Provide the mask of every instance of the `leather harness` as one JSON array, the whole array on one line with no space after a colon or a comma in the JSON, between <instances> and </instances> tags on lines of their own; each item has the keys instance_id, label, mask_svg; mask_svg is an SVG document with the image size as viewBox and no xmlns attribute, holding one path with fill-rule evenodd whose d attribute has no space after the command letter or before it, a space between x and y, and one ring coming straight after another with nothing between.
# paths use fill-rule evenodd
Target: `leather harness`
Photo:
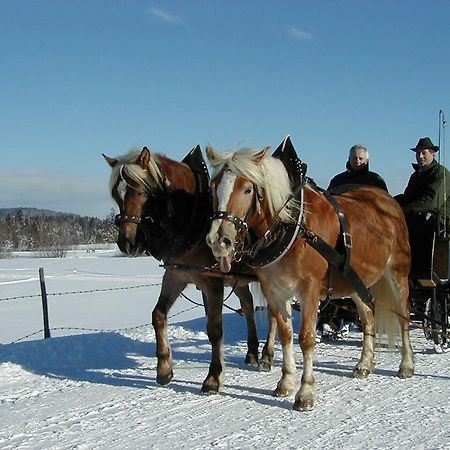
<instances>
[{"instance_id":1,"label":"leather harness","mask_svg":"<svg viewBox=\"0 0 450 450\"><path fill-rule=\"evenodd\" d=\"M315 185L314 181L306 176L307 165L299 159L289 137L289 135L275 151L273 156L281 160L287 170L292 183L295 187L291 199L303 195L303 188L307 182L312 185L322 193L335 210L340 224L340 237L335 249L322 238L307 227L303 216L300 212L297 224L274 223L274 229L270 228L253 246L250 251L243 252L241 257L246 264L252 267L264 267L274 263L282 257L299 237L304 237L307 243L319 253L328 263L329 267L340 273L352 285L359 296L367 305L373 309L373 297L361 278L350 264L352 240L345 214L341 207L331 193ZM248 228L246 221L238 218L227 212L219 211L213 215L213 219L219 219L231 221L241 230L247 232ZM328 298L332 290L331 283L331 270L329 270L328 293Z\"/></svg>"}]
</instances>

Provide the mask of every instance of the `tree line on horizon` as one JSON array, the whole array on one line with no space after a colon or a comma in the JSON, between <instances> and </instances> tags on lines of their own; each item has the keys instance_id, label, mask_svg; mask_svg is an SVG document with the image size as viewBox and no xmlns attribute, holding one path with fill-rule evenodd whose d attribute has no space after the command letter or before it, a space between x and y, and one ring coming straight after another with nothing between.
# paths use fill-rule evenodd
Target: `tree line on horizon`
<instances>
[{"instance_id":1,"label":"tree line on horizon","mask_svg":"<svg viewBox=\"0 0 450 450\"><path fill-rule=\"evenodd\" d=\"M117 229L114 223L115 211L111 210L110 214L104 219L89 217L82 217L77 215L61 214L27 216L22 210L18 209L15 214L0 218L0 257L5 256L12 251L37 251L48 252L49 256L65 256L66 251L73 246L89 244L100 244L115 243L117 236Z\"/></svg>"}]
</instances>

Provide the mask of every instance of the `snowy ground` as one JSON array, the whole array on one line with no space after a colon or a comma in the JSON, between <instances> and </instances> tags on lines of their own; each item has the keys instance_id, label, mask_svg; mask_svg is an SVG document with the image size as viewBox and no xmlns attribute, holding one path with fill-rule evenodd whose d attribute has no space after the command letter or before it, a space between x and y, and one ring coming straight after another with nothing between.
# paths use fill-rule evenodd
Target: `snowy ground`
<instances>
[{"instance_id":1,"label":"snowy ground","mask_svg":"<svg viewBox=\"0 0 450 450\"><path fill-rule=\"evenodd\" d=\"M376 372L366 380L355 380L349 376L360 354L361 334L352 330L347 338L317 345L315 355L317 398L315 410L306 414L292 410L293 397L277 398L270 396L280 375L281 353L278 345L274 370L266 374L244 364L246 332L243 317L226 311L224 322L226 370L224 386L219 395L205 396L198 393L208 369L210 351L202 309L180 297L171 312L169 332L176 364L172 383L166 388L155 383L155 338L150 322L152 309L158 294L162 270L152 258L118 258L115 249L92 252L73 251L64 259L41 259L28 255L0 260L0 448L67 449L141 448L172 449L186 448L331 449L450 449L450 353L437 354L419 329L411 331L416 360L416 376L408 381L395 378L400 358L398 352L378 351ZM39 266L45 269L52 339L42 340L42 319L38 272ZM256 318L262 341L266 331L265 313L259 311ZM190 287L185 294L201 303L199 292ZM92 291L74 294L50 295L70 291ZM298 367L301 371L301 352L297 349ZM227 303L236 307L236 300L233 296ZM10 298L34 295L38 297Z\"/></svg>"}]
</instances>

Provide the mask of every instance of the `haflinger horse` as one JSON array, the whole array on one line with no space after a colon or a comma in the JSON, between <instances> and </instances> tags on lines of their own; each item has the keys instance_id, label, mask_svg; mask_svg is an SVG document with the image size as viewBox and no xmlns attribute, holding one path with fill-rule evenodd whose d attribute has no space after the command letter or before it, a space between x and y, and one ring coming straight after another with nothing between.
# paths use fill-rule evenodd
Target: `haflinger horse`
<instances>
[{"instance_id":1,"label":"haflinger horse","mask_svg":"<svg viewBox=\"0 0 450 450\"><path fill-rule=\"evenodd\" d=\"M206 153L212 167L212 187L215 212L207 241L222 270L228 271L234 258L242 259L255 267L262 291L270 306L277 315L279 337L283 351L282 375L274 392L275 396L285 396L293 393L297 383L293 350L293 335L291 315L291 299L294 295L300 301L301 321L299 337L304 363L300 389L295 395L294 410L310 410L314 408L315 394L315 380L313 372L313 354L315 346L315 333L319 302L327 298L351 297L356 305L363 326L363 342L362 355L353 372L354 377L365 378L374 370L375 332L392 333L397 330L401 336L401 363L397 376L408 379L414 372L414 359L409 336L408 276L410 265L410 252L407 229L402 211L396 201L388 194L376 188L362 187L334 197L334 207L324 192L318 188L311 179L304 177L293 193L290 175L281 161L268 155L268 147L261 149L244 149L221 153L208 146ZM347 277L333 267L318 250L317 244L322 243L326 254L335 255L343 241L349 254L349 270L355 277ZM280 242L278 230L287 226L295 229L296 237L282 250L278 250L270 260L258 257L258 253ZM348 229L342 234L342 218L346 219ZM369 293L369 298L362 299L363 293Z\"/></svg>"},{"instance_id":2,"label":"haflinger horse","mask_svg":"<svg viewBox=\"0 0 450 450\"><path fill-rule=\"evenodd\" d=\"M253 299L248 286L249 282L256 279L251 269L234 265L235 274L224 275L210 268L216 264L204 239L210 226L212 208L208 171L198 145L180 162L172 160L164 155L152 152L145 146L142 151L133 150L121 157L113 158L103 155L112 169L110 180L111 194L121 210L115 221L119 227L118 246L126 255L135 256L145 252L162 261L166 268L158 301L152 313L152 324L155 330L157 351L157 382L162 385L169 384L173 377L173 361L167 331L167 316L170 309L187 284L192 283L205 293L207 298L207 333L212 346L212 357L208 375L203 383L202 393L217 393L223 381L222 326L222 309L224 293L224 284L232 287L239 300L246 320L248 333L246 363L253 364L258 363L258 349L259 345L254 317ZM273 325L269 329L269 338L263 351L262 370L269 370L273 356L273 343L276 330L276 322L272 320Z\"/></svg>"}]
</instances>

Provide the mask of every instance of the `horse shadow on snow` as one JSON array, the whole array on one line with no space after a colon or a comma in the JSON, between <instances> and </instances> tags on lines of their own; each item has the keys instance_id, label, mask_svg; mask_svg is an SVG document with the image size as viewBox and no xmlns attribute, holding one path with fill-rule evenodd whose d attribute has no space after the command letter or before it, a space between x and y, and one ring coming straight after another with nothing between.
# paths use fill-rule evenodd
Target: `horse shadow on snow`
<instances>
[{"instance_id":1,"label":"horse shadow on snow","mask_svg":"<svg viewBox=\"0 0 450 450\"><path fill-rule=\"evenodd\" d=\"M0 363L11 363L19 365L28 372L53 378L66 379L111 385L145 388L158 386L155 380L156 374L156 344L153 337L150 343L128 337L116 332L100 332L98 333L75 335L0 345ZM169 324L169 332L176 374L178 363L182 360L201 363L199 374L206 375L205 366L210 362L211 348L206 333L206 316L191 321ZM246 330L245 319L237 314L223 314L224 346L242 344L242 354L226 356L226 364L245 367L244 360L246 348ZM259 333L267 333L267 326L263 319L257 323ZM178 336L177 327L182 327L188 337Z\"/></svg>"}]
</instances>

